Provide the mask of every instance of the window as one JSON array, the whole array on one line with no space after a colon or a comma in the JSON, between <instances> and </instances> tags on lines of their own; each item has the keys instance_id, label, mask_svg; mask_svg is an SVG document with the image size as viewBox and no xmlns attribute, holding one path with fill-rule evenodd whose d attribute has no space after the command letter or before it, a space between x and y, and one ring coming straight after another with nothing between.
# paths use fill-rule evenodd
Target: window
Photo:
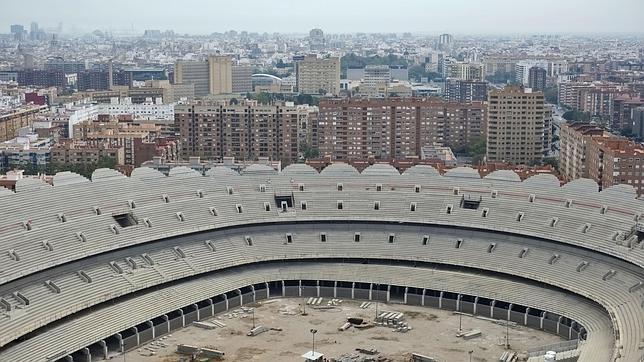
<instances>
[{"instance_id":1,"label":"window","mask_svg":"<svg viewBox=\"0 0 644 362\"><path fill-rule=\"evenodd\" d=\"M265 184L261 184L259 187L260 192L266 192L266 186Z\"/></svg>"},{"instance_id":2,"label":"window","mask_svg":"<svg viewBox=\"0 0 644 362\"><path fill-rule=\"evenodd\" d=\"M178 220L182 222L185 221L185 218L182 212L176 212L175 214Z\"/></svg>"},{"instance_id":3,"label":"window","mask_svg":"<svg viewBox=\"0 0 644 362\"><path fill-rule=\"evenodd\" d=\"M411 212L415 212L416 210L417 205L416 202L412 202L411 204L410 202L410 210Z\"/></svg>"},{"instance_id":4,"label":"window","mask_svg":"<svg viewBox=\"0 0 644 362\"><path fill-rule=\"evenodd\" d=\"M305 188L304 184L300 183L299 185L298 183L298 188L300 192L302 192L306 189Z\"/></svg>"},{"instance_id":5,"label":"window","mask_svg":"<svg viewBox=\"0 0 644 362\"><path fill-rule=\"evenodd\" d=\"M525 214L522 212L520 212L517 214L516 221L521 222L523 219Z\"/></svg>"},{"instance_id":6,"label":"window","mask_svg":"<svg viewBox=\"0 0 644 362\"><path fill-rule=\"evenodd\" d=\"M482 217L486 218L488 215L489 209L487 208L483 208L482 211L481 216L482 214Z\"/></svg>"},{"instance_id":7,"label":"window","mask_svg":"<svg viewBox=\"0 0 644 362\"><path fill-rule=\"evenodd\" d=\"M165 203L169 203L169 201L170 203L169 198L167 194L162 194L162 198Z\"/></svg>"},{"instance_id":8,"label":"window","mask_svg":"<svg viewBox=\"0 0 644 362\"><path fill-rule=\"evenodd\" d=\"M252 238L249 236L245 236L245 241L247 245L248 246L252 246L253 244Z\"/></svg>"},{"instance_id":9,"label":"window","mask_svg":"<svg viewBox=\"0 0 644 362\"><path fill-rule=\"evenodd\" d=\"M382 191L382 184L376 184L376 191Z\"/></svg>"},{"instance_id":10,"label":"window","mask_svg":"<svg viewBox=\"0 0 644 362\"><path fill-rule=\"evenodd\" d=\"M389 234L388 239L388 243L393 244L395 240L395 234Z\"/></svg>"},{"instance_id":11,"label":"window","mask_svg":"<svg viewBox=\"0 0 644 362\"><path fill-rule=\"evenodd\" d=\"M492 243L490 244L489 245L487 251L488 253L492 253L496 247L496 243Z\"/></svg>"},{"instance_id":12,"label":"window","mask_svg":"<svg viewBox=\"0 0 644 362\"><path fill-rule=\"evenodd\" d=\"M419 185L415 185L414 188L414 192L416 193L420 193L421 190L421 186Z\"/></svg>"},{"instance_id":13,"label":"window","mask_svg":"<svg viewBox=\"0 0 644 362\"><path fill-rule=\"evenodd\" d=\"M301 210L307 210L307 202L305 201L301 201Z\"/></svg>"},{"instance_id":14,"label":"window","mask_svg":"<svg viewBox=\"0 0 644 362\"><path fill-rule=\"evenodd\" d=\"M374 201L374 210L380 210L380 201Z\"/></svg>"},{"instance_id":15,"label":"window","mask_svg":"<svg viewBox=\"0 0 644 362\"><path fill-rule=\"evenodd\" d=\"M343 191L343 184L341 183L337 183L337 191Z\"/></svg>"},{"instance_id":16,"label":"window","mask_svg":"<svg viewBox=\"0 0 644 362\"><path fill-rule=\"evenodd\" d=\"M446 208L446 212L447 214L451 214L452 213L453 205L449 204L448 204Z\"/></svg>"},{"instance_id":17,"label":"window","mask_svg":"<svg viewBox=\"0 0 644 362\"><path fill-rule=\"evenodd\" d=\"M463 239L457 239L455 247L458 249L460 249L461 248L463 243Z\"/></svg>"},{"instance_id":18,"label":"window","mask_svg":"<svg viewBox=\"0 0 644 362\"><path fill-rule=\"evenodd\" d=\"M240 204L236 204L236 209L237 213L241 214L242 213L243 213L242 205Z\"/></svg>"},{"instance_id":19,"label":"window","mask_svg":"<svg viewBox=\"0 0 644 362\"><path fill-rule=\"evenodd\" d=\"M338 200L337 203L337 209L339 210L343 210L343 202L342 200Z\"/></svg>"},{"instance_id":20,"label":"window","mask_svg":"<svg viewBox=\"0 0 644 362\"><path fill-rule=\"evenodd\" d=\"M529 249L527 248L523 248L519 254L519 258L524 258L527 254Z\"/></svg>"},{"instance_id":21,"label":"window","mask_svg":"<svg viewBox=\"0 0 644 362\"><path fill-rule=\"evenodd\" d=\"M357 231L354 235L354 242L360 242L360 233L358 232Z\"/></svg>"},{"instance_id":22,"label":"window","mask_svg":"<svg viewBox=\"0 0 644 362\"><path fill-rule=\"evenodd\" d=\"M233 187L229 186L227 186L227 193L228 195L232 195L234 192Z\"/></svg>"},{"instance_id":23,"label":"window","mask_svg":"<svg viewBox=\"0 0 644 362\"><path fill-rule=\"evenodd\" d=\"M530 194L529 197L529 201L530 203L534 203L535 199L536 199L536 195L534 194Z\"/></svg>"},{"instance_id":24,"label":"window","mask_svg":"<svg viewBox=\"0 0 644 362\"><path fill-rule=\"evenodd\" d=\"M202 190L196 190L197 197L199 198L203 198L204 196L204 194Z\"/></svg>"},{"instance_id":25,"label":"window","mask_svg":"<svg viewBox=\"0 0 644 362\"><path fill-rule=\"evenodd\" d=\"M65 214L61 213L59 215L58 213L58 218L60 222L67 222L67 218Z\"/></svg>"},{"instance_id":26,"label":"window","mask_svg":"<svg viewBox=\"0 0 644 362\"><path fill-rule=\"evenodd\" d=\"M134 200L128 200L128 204L129 208L134 209L136 208L136 204Z\"/></svg>"},{"instance_id":27,"label":"window","mask_svg":"<svg viewBox=\"0 0 644 362\"><path fill-rule=\"evenodd\" d=\"M320 233L320 240L321 242L325 242L327 241L327 237L326 233Z\"/></svg>"},{"instance_id":28,"label":"window","mask_svg":"<svg viewBox=\"0 0 644 362\"><path fill-rule=\"evenodd\" d=\"M217 216L218 214L216 208L212 207L211 208L210 206L209 211L212 216Z\"/></svg>"},{"instance_id":29,"label":"window","mask_svg":"<svg viewBox=\"0 0 644 362\"><path fill-rule=\"evenodd\" d=\"M121 214L113 215L114 220L117 222L120 227L124 228L132 226L139 224L138 223L136 219L132 213L125 213Z\"/></svg>"},{"instance_id":30,"label":"window","mask_svg":"<svg viewBox=\"0 0 644 362\"><path fill-rule=\"evenodd\" d=\"M422 240L422 245L427 245L430 239L429 235L423 235Z\"/></svg>"},{"instance_id":31,"label":"window","mask_svg":"<svg viewBox=\"0 0 644 362\"><path fill-rule=\"evenodd\" d=\"M265 211L269 212L270 211L271 211L270 203L266 202L264 202L264 207Z\"/></svg>"},{"instance_id":32,"label":"window","mask_svg":"<svg viewBox=\"0 0 644 362\"><path fill-rule=\"evenodd\" d=\"M491 197L493 198L497 198L498 196L498 192L497 190L493 190L491 193Z\"/></svg>"},{"instance_id":33,"label":"window","mask_svg":"<svg viewBox=\"0 0 644 362\"><path fill-rule=\"evenodd\" d=\"M292 234L288 233L286 235L286 243L290 244L291 243L293 242L293 238Z\"/></svg>"}]
</instances>

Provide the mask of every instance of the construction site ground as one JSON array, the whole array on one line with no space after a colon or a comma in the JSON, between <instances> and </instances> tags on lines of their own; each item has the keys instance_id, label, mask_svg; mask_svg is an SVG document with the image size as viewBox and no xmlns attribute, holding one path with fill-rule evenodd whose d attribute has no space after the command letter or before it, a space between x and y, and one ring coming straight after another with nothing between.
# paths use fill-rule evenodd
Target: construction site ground
<instances>
[{"instance_id":1,"label":"construction site ground","mask_svg":"<svg viewBox=\"0 0 644 362\"><path fill-rule=\"evenodd\" d=\"M128 362L174 361L190 361L190 359L176 353L178 343L217 349L225 352L225 361L303 361L301 355L312 349L312 329L318 330L315 336L315 351L322 353L329 360L343 356L369 356L356 352L357 348L378 350L379 354L371 356L384 361L409 361L411 351L435 358L439 362L469 361L468 351L473 351L471 361L497 361L505 349L506 325L462 315L462 326L464 331L477 329L482 332L482 336L468 340L456 337L459 325L459 315L450 311L397 304L378 303L378 311L404 312L405 321L412 329L404 334L385 326L377 326L366 329L350 328L344 331L337 330L351 317L360 317L369 322L374 320L376 304L372 303L367 309L360 309L361 301L343 301L331 309L317 309L306 305L306 315L302 315L302 306L308 299L284 298L267 300L243 307L255 309L255 325L282 330L269 330L256 336L246 336L253 326L252 314L238 309L220 314L208 320L216 320L224 323L225 327L210 329L189 326L128 352L125 357ZM521 353L532 347L554 343L564 340L555 335L521 326L509 326L509 342L512 350ZM329 299L325 299L321 305L326 306Z\"/></svg>"}]
</instances>

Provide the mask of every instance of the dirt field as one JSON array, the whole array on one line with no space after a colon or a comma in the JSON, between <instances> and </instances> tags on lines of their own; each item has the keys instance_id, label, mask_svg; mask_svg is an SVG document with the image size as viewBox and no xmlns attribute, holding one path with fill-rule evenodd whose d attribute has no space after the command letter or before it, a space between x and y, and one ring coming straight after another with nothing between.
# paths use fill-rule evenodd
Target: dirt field
<instances>
[{"instance_id":1,"label":"dirt field","mask_svg":"<svg viewBox=\"0 0 644 362\"><path fill-rule=\"evenodd\" d=\"M175 361L190 360L175 353L177 344L186 344L202 347L211 347L225 352L225 361L303 361L301 355L312 349L312 329L316 329L315 349L329 359L349 355L365 357L370 356L356 352L356 348L375 349L382 361L408 361L410 352L420 353L434 358L438 361L469 361L468 351L472 351L472 362L497 361L504 350L506 326L468 316L462 316L463 330L479 329L482 333L481 337L465 340L455 337L459 324L459 316L449 311L395 304L378 304L378 311L404 312L405 321L412 329L404 334L386 326L377 326L366 329L349 328L346 332L337 330L350 317L360 317L370 322L375 316L375 303L366 309L359 308L362 302L344 301L334 308L324 310L306 306L307 315L300 315L301 305L307 299L275 299L244 307L255 307L255 324L283 330L271 330L252 337L246 335L252 326L252 315L236 308L235 312L221 314L212 319L225 323L226 327L209 330L192 326L176 331L170 335L126 353L127 362ZM520 326L511 326L509 332L511 349L518 352L525 351L529 347L558 342L562 339L554 335ZM322 305L326 305L329 299L325 299ZM358 361L357 357L346 361Z\"/></svg>"}]
</instances>

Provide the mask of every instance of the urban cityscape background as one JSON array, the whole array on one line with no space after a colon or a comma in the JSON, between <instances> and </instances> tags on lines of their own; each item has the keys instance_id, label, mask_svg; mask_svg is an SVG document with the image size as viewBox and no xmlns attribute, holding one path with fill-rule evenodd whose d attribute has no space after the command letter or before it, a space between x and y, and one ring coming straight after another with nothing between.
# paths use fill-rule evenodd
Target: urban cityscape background
<instances>
[{"instance_id":1,"label":"urban cityscape background","mask_svg":"<svg viewBox=\"0 0 644 362\"><path fill-rule=\"evenodd\" d=\"M67 29L67 19L37 10L31 15L48 21L13 22L6 12L2 21L9 21L0 38L0 185L13 190L19 178L39 178L50 183L55 172L72 171L90 178L97 168L114 168L127 175L136 167L150 167L168 174L174 167L187 166L205 174L210 168L223 165L242 173L253 164L267 165L278 171L292 163L306 163L320 170L335 162L346 162L361 170L375 163L388 163L402 172L415 164L431 165L442 173L454 167L473 167L482 176L499 169L514 170L522 179L538 173L554 174L563 182L590 177L601 189L617 184L630 184L640 196L644 191L644 40L641 23L625 21L603 28L579 20L559 21L576 15L557 10L542 25L526 19L525 28L503 34L504 29L518 21L493 22L505 14L485 15L462 28L447 29L446 19L426 23L429 30L440 26L449 31L395 32L405 24L392 15L391 32L376 11L372 20L381 22L382 32L364 31L359 27L365 20L357 18L353 32L338 24L359 4L347 5L330 28L343 30L291 28L311 16L311 10L276 33L274 21L297 15L297 10L276 4L274 12L250 14L239 23L254 29L265 26L270 32L235 30L206 32L206 27L190 28L187 20L177 17L176 26L182 29L196 29L193 34L172 30L175 24L159 14L165 26L144 28L160 9L152 9L141 22L124 25L125 18L103 26L111 8L93 22L79 19ZM609 8L606 14L580 9L577 15L593 20L617 11ZM625 1L621 11L631 6L628 20L642 8L636 1ZM561 5L561 10L575 8L574 1ZM483 31L467 33L472 25L481 27ZM61 13L71 5L59 4Z\"/></svg>"}]
</instances>

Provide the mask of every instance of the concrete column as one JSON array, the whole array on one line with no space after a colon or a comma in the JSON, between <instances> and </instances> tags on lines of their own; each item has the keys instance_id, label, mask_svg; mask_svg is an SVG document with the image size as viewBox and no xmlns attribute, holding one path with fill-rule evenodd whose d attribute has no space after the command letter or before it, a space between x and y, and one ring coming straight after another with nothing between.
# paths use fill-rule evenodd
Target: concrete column
<instances>
[{"instance_id":1,"label":"concrete column","mask_svg":"<svg viewBox=\"0 0 644 362\"><path fill-rule=\"evenodd\" d=\"M513 306L513 305L511 302L510 304L507 311L507 320L510 320L510 316L511 310Z\"/></svg>"},{"instance_id":2,"label":"concrete column","mask_svg":"<svg viewBox=\"0 0 644 362\"><path fill-rule=\"evenodd\" d=\"M267 299L270 298L270 292L269 283L267 282L265 282L266 289L266 293Z\"/></svg>"},{"instance_id":3,"label":"concrete column","mask_svg":"<svg viewBox=\"0 0 644 362\"><path fill-rule=\"evenodd\" d=\"M91 354L89 348L86 347L82 349L82 351L85 356L85 358L87 362L91 362Z\"/></svg>"},{"instance_id":4,"label":"concrete column","mask_svg":"<svg viewBox=\"0 0 644 362\"><path fill-rule=\"evenodd\" d=\"M334 290L333 294L334 298L337 298L337 281L334 281Z\"/></svg>"},{"instance_id":5,"label":"concrete column","mask_svg":"<svg viewBox=\"0 0 644 362\"><path fill-rule=\"evenodd\" d=\"M164 315L161 317L165 320L166 328L167 326L166 330L166 333L169 333L170 331L170 323L168 315Z\"/></svg>"},{"instance_id":6,"label":"concrete column","mask_svg":"<svg viewBox=\"0 0 644 362\"><path fill-rule=\"evenodd\" d=\"M492 300L491 304L490 305L490 317L493 318L494 318L494 307L496 303L496 300Z\"/></svg>"},{"instance_id":7,"label":"concrete column","mask_svg":"<svg viewBox=\"0 0 644 362\"><path fill-rule=\"evenodd\" d=\"M546 317L547 313L546 311L542 311L540 319L540 329L544 329L544 321Z\"/></svg>"},{"instance_id":8,"label":"concrete column","mask_svg":"<svg viewBox=\"0 0 644 362\"><path fill-rule=\"evenodd\" d=\"M225 306L227 312L229 308L229 304L228 299L226 294L224 292L223 296L225 300Z\"/></svg>"},{"instance_id":9,"label":"concrete column","mask_svg":"<svg viewBox=\"0 0 644 362\"><path fill-rule=\"evenodd\" d=\"M460 294L457 295L456 307L456 311L461 311L461 306L460 306L462 295Z\"/></svg>"},{"instance_id":10,"label":"concrete column","mask_svg":"<svg viewBox=\"0 0 644 362\"><path fill-rule=\"evenodd\" d=\"M194 307L197 314L197 321L199 321L201 319L200 316L199 306L196 304L191 305Z\"/></svg>"},{"instance_id":11,"label":"concrete column","mask_svg":"<svg viewBox=\"0 0 644 362\"><path fill-rule=\"evenodd\" d=\"M150 320L146 321L146 323L150 328L152 332L152 339L154 339L156 338L154 325L152 321Z\"/></svg>"},{"instance_id":12,"label":"concrete column","mask_svg":"<svg viewBox=\"0 0 644 362\"><path fill-rule=\"evenodd\" d=\"M390 302L390 291L391 287L389 284L387 287L387 292L386 301L389 302Z\"/></svg>"},{"instance_id":13,"label":"concrete column","mask_svg":"<svg viewBox=\"0 0 644 362\"><path fill-rule=\"evenodd\" d=\"M442 301L444 293L445 292L441 291L439 297L439 309L442 308Z\"/></svg>"},{"instance_id":14,"label":"concrete column","mask_svg":"<svg viewBox=\"0 0 644 362\"><path fill-rule=\"evenodd\" d=\"M136 344L137 346L140 345L140 337L139 332L137 327L136 326L131 328L134 330L136 338Z\"/></svg>"},{"instance_id":15,"label":"concrete column","mask_svg":"<svg viewBox=\"0 0 644 362\"><path fill-rule=\"evenodd\" d=\"M73 357L70 355L66 355L64 358L65 360L69 362L73 362Z\"/></svg>"},{"instance_id":16,"label":"concrete column","mask_svg":"<svg viewBox=\"0 0 644 362\"><path fill-rule=\"evenodd\" d=\"M103 358L104 360L108 359L108 348L105 340L101 340L98 342L101 347L103 354Z\"/></svg>"},{"instance_id":17,"label":"concrete column","mask_svg":"<svg viewBox=\"0 0 644 362\"><path fill-rule=\"evenodd\" d=\"M557 328L556 332L558 335L560 331L560 327L561 323L563 317L559 315L557 323Z\"/></svg>"},{"instance_id":18,"label":"concrete column","mask_svg":"<svg viewBox=\"0 0 644 362\"><path fill-rule=\"evenodd\" d=\"M209 299L208 300L210 304L211 310L211 316L214 316L215 315L214 304L214 300L211 298Z\"/></svg>"},{"instance_id":19,"label":"concrete column","mask_svg":"<svg viewBox=\"0 0 644 362\"><path fill-rule=\"evenodd\" d=\"M240 289L238 289L236 290L239 296L240 302L240 307L243 306L243 302L242 293Z\"/></svg>"},{"instance_id":20,"label":"concrete column","mask_svg":"<svg viewBox=\"0 0 644 362\"><path fill-rule=\"evenodd\" d=\"M408 297L408 287L405 287L404 298L404 303L407 304L408 300L407 301Z\"/></svg>"},{"instance_id":21,"label":"concrete column","mask_svg":"<svg viewBox=\"0 0 644 362\"><path fill-rule=\"evenodd\" d=\"M351 297L351 299L354 299L354 292L355 286L355 282L352 282Z\"/></svg>"},{"instance_id":22,"label":"concrete column","mask_svg":"<svg viewBox=\"0 0 644 362\"><path fill-rule=\"evenodd\" d=\"M285 283L282 279L281 284L282 282L282 297L285 297Z\"/></svg>"},{"instance_id":23,"label":"concrete column","mask_svg":"<svg viewBox=\"0 0 644 362\"><path fill-rule=\"evenodd\" d=\"M369 300L373 300L373 283L370 283L369 294Z\"/></svg>"},{"instance_id":24,"label":"concrete column","mask_svg":"<svg viewBox=\"0 0 644 362\"><path fill-rule=\"evenodd\" d=\"M316 281L317 297L320 297L320 281L318 280Z\"/></svg>"},{"instance_id":25,"label":"concrete column","mask_svg":"<svg viewBox=\"0 0 644 362\"><path fill-rule=\"evenodd\" d=\"M298 282L298 289L299 297L302 297L302 282L300 279Z\"/></svg>"},{"instance_id":26,"label":"concrete column","mask_svg":"<svg viewBox=\"0 0 644 362\"><path fill-rule=\"evenodd\" d=\"M569 331L569 335L568 336L569 340L572 339L573 327L576 326L576 322L574 321L572 321Z\"/></svg>"},{"instance_id":27,"label":"concrete column","mask_svg":"<svg viewBox=\"0 0 644 362\"><path fill-rule=\"evenodd\" d=\"M526 310L524 318L524 325L527 325L528 323L528 317L530 310L529 306Z\"/></svg>"},{"instance_id":28,"label":"concrete column","mask_svg":"<svg viewBox=\"0 0 644 362\"><path fill-rule=\"evenodd\" d=\"M479 298L480 297L476 296L475 297L473 308L473 314L476 314L477 312Z\"/></svg>"},{"instance_id":29,"label":"concrete column","mask_svg":"<svg viewBox=\"0 0 644 362\"><path fill-rule=\"evenodd\" d=\"M178 309L179 312L182 319L182 327L185 327L185 317L184 313L182 309Z\"/></svg>"},{"instance_id":30,"label":"concrete column","mask_svg":"<svg viewBox=\"0 0 644 362\"><path fill-rule=\"evenodd\" d=\"M424 306L425 306L425 301L426 289L423 289L422 294L421 301L421 305Z\"/></svg>"},{"instance_id":31,"label":"concrete column","mask_svg":"<svg viewBox=\"0 0 644 362\"><path fill-rule=\"evenodd\" d=\"M255 289L253 285L249 286L251 287L251 291L253 296L253 302L257 301L256 300Z\"/></svg>"},{"instance_id":32,"label":"concrete column","mask_svg":"<svg viewBox=\"0 0 644 362\"><path fill-rule=\"evenodd\" d=\"M122 335L120 333L116 333L115 336L117 339L119 343L119 348L121 352L124 352L124 345Z\"/></svg>"}]
</instances>

